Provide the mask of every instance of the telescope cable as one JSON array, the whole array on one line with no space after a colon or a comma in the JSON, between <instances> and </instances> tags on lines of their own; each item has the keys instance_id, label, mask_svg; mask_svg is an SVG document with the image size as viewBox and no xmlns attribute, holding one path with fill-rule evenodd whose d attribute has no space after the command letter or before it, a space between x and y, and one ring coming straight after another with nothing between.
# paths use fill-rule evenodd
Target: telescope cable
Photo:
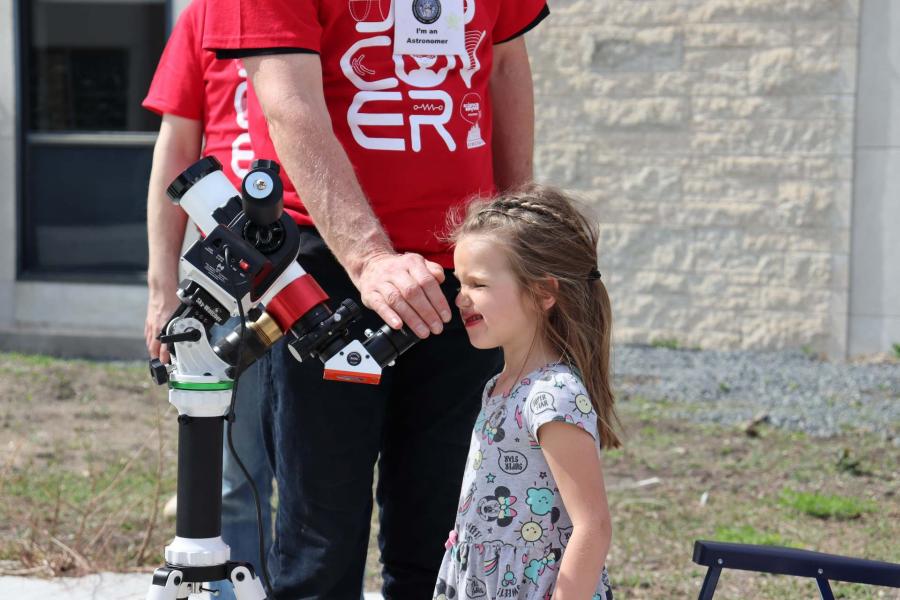
<instances>
[{"instance_id":1,"label":"telescope cable","mask_svg":"<svg viewBox=\"0 0 900 600\"><path fill-rule=\"evenodd\" d=\"M257 524L260 569L266 592L270 600L275 600L275 597L268 572L263 527L262 513L258 490L249 472L239 457L232 438L232 425L236 417L234 411L236 403L243 347L246 328L246 318L241 300L233 288L233 283L229 276L229 281L232 285L232 295L237 302L240 321L240 334L238 342L236 366L229 409L225 417L227 422L227 441L230 454L239 467L251 489L255 504ZM230 264L230 249L227 244L223 247L226 266Z\"/></svg>"}]
</instances>

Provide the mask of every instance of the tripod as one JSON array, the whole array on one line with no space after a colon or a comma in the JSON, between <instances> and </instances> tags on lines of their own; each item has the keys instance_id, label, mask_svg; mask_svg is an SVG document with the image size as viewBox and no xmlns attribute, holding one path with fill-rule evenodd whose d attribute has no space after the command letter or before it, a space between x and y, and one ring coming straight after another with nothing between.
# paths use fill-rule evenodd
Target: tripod
<instances>
[{"instance_id":1,"label":"tripod","mask_svg":"<svg viewBox=\"0 0 900 600\"><path fill-rule=\"evenodd\" d=\"M184 600L205 590L204 582L230 581L238 600L262 600L273 597L264 566L262 572L266 590L251 563L230 560L230 549L221 536L223 423L232 416L236 381L242 372L284 336L292 355L299 361L317 359L324 363L324 378L337 381L378 384L383 369L419 340L407 327L395 331L386 324L376 331L366 330L366 341L351 339L348 327L360 317L360 307L348 299L332 312L326 293L296 261L299 251L299 234L291 218L284 214L278 163L257 159L237 193L214 157L205 157L184 171L167 189L168 196L185 210L201 230L202 237L180 258L187 277L179 284L178 295L182 303L169 320L158 339L169 347L173 363L167 366L154 358L149 367L155 383L169 385L169 401L179 412L176 537L165 549L165 565L156 570L146 600ZM239 315L241 324L213 343L209 336L212 327Z\"/></svg>"}]
</instances>

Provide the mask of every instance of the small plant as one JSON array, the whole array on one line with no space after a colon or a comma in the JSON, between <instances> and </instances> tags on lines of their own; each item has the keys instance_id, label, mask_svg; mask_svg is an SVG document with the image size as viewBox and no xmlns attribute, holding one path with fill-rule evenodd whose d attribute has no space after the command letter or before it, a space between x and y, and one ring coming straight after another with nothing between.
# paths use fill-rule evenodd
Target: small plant
<instances>
[{"instance_id":1,"label":"small plant","mask_svg":"<svg viewBox=\"0 0 900 600\"><path fill-rule=\"evenodd\" d=\"M715 531L715 537L716 541L761 545L784 546L795 546L795 544L789 542L776 533L762 532L749 525L743 525L739 527L717 527Z\"/></svg>"},{"instance_id":2,"label":"small plant","mask_svg":"<svg viewBox=\"0 0 900 600\"><path fill-rule=\"evenodd\" d=\"M673 350L677 350L679 347L679 343L677 339L673 338L658 338L651 341L651 346L658 348L665 348Z\"/></svg>"},{"instance_id":3,"label":"small plant","mask_svg":"<svg viewBox=\"0 0 900 600\"><path fill-rule=\"evenodd\" d=\"M894 357L900 359L900 343L894 343L892 346Z\"/></svg>"},{"instance_id":4,"label":"small plant","mask_svg":"<svg viewBox=\"0 0 900 600\"><path fill-rule=\"evenodd\" d=\"M805 344L801 347L801 351L808 359L817 359L819 356L818 352L809 344Z\"/></svg>"},{"instance_id":5,"label":"small plant","mask_svg":"<svg viewBox=\"0 0 900 600\"><path fill-rule=\"evenodd\" d=\"M718 387L720 392L724 394L730 393L731 389L731 388L725 381L719 383Z\"/></svg>"},{"instance_id":6,"label":"small plant","mask_svg":"<svg viewBox=\"0 0 900 600\"><path fill-rule=\"evenodd\" d=\"M871 502L851 497L821 494L813 492L801 492L785 489L780 494L779 503L784 506L814 517L824 519L849 520L861 517L863 513L872 512L875 507Z\"/></svg>"},{"instance_id":7,"label":"small plant","mask_svg":"<svg viewBox=\"0 0 900 600\"><path fill-rule=\"evenodd\" d=\"M863 467L860 459L853 456L849 448L843 448L840 452L836 463L836 467L838 471L850 474L854 476L862 476L871 475L872 473Z\"/></svg>"}]
</instances>

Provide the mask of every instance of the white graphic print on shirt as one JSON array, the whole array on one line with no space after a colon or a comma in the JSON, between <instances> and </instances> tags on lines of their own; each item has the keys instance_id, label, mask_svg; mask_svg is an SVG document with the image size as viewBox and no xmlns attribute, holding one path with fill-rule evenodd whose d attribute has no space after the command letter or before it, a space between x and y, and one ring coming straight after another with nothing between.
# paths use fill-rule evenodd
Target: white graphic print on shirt
<instances>
[{"instance_id":1,"label":"white graphic print on shirt","mask_svg":"<svg viewBox=\"0 0 900 600\"><path fill-rule=\"evenodd\" d=\"M465 53L455 56L418 55L414 56L392 55L393 72L380 72L386 65L386 61L373 59L392 52L391 30L394 26L394 6L392 0L348 0L348 11L355 23L355 31L364 36L352 43L339 60L343 75L358 89L348 109L347 121L353 138L358 145L369 150L388 151L407 151L407 134L412 152L423 151L423 130L433 128L437 136L426 136L430 143L443 143L448 151L454 152L460 145L468 150L485 146L478 123L482 113L480 94L467 95L465 114L459 114L454 111L456 103L447 80L457 76L471 90L473 76L482 68L477 54L487 34L486 30L466 29L465 34ZM465 140L455 140L446 126L454 117L466 120L472 125ZM471 25L476 13L476 0L464 0L463 26ZM374 127L407 128L394 135L373 135L365 129ZM396 103L397 110L383 109L385 102ZM379 102L379 111L368 105Z\"/></svg>"}]
</instances>

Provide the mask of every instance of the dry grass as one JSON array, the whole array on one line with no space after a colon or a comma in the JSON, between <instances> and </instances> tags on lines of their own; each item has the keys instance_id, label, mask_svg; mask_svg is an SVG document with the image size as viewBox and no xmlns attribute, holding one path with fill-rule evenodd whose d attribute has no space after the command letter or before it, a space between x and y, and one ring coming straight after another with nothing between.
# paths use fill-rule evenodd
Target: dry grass
<instances>
[{"instance_id":1,"label":"dry grass","mask_svg":"<svg viewBox=\"0 0 900 600\"><path fill-rule=\"evenodd\" d=\"M618 597L633 599L695 598L705 571L690 561L694 539L723 539L753 543L774 543L900 563L900 449L868 434L850 432L832 439L815 439L758 425L751 436L739 428L691 424L670 417L667 404L634 397L619 404L628 431L625 449L605 454L605 470L615 530L608 566ZM172 522L163 522L157 511L174 488L175 415L165 402L165 390L151 386L142 365L114 365L0 354L0 516L0 571L7 574L72 575L95 569L148 570L160 563L162 549L175 530ZM816 598L814 585L807 581L724 571L716 598ZM836 584L838 598L900 598L897 590ZM374 519L366 586L370 590L380 587Z\"/></svg>"}]
</instances>

